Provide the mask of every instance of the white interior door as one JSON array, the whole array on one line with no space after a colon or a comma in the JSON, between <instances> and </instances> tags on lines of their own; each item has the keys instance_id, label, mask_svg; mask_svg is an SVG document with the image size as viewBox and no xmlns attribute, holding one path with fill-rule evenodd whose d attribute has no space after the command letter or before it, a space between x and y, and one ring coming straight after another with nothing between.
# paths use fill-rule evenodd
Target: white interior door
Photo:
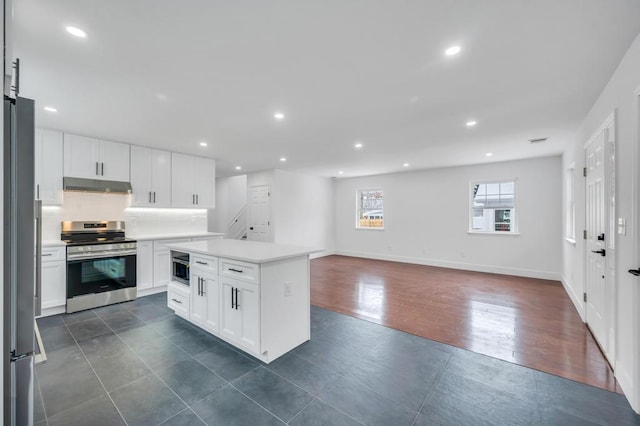
<instances>
[{"instance_id":1,"label":"white interior door","mask_svg":"<svg viewBox=\"0 0 640 426\"><path fill-rule=\"evenodd\" d=\"M263 185L261 186L253 186L249 188L249 198L248 203L249 207L248 222L247 239L253 241L272 242L270 219L270 185Z\"/></svg>"},{"instance_id":2,"label":"white interior door","mask_svg":"<svg viewBox=\"0 0 640 426\"><path fill-rule=\"evenodd\" d=\"M587 147L585 152L587 172L586 181L586 229L587 233L586 246L586 303L585 309L586 321L596 339L606 355L609 351L609 346L607 330L607 282L606 259L606 239L612 235L606 236L606 193L605 170L605 134L603 130Z\"/></svg>"}]
</instances>

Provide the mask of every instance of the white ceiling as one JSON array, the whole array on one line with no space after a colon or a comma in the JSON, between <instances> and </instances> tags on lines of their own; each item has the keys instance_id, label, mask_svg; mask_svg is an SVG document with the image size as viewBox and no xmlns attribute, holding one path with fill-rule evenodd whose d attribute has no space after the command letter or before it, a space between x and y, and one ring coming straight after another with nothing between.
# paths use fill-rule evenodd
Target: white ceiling
<instances>
[{"instance_id":1,"label":"white ceiling","mask_svg":"<svg viewBox=\"0 0 640 426\"><path fill-rule=\"evenodd\" d=\"M204 0L15 0L14 54L22 59L21 95L38 100L37 124L41 127L217 158L219 177L273 168L330 176L353 176L388 172L422 168L468 164L560 154L640 30L640 0L428 0L243 0L236 1ZM90 33L87 39L74 38L64 31L66 25L77 25ZM458 44L463 51L455 57L444 56L445 48ZM547 143L529 144L528 139L549 136ZM277 110L287 115L280 123L272 117ZM56 106L57 114L41 110L46 105ZM464 125L470 118L479 121L472 129ZM357 140L365 145L360 151L352 147ZM203 139L209 143L206 149L198 145Z\"/></svg>"}]
</instances>

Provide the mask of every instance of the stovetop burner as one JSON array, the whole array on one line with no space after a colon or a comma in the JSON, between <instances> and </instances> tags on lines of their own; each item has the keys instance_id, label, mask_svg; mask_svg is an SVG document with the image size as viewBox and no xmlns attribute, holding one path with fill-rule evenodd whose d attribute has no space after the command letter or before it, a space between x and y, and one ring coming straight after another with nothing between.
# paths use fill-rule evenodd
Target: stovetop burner
<instances>
[{"instance_id":1,"label":"stovetop burner","mask_svg":"<svg viewBox=\"0 0 640 426\"><path fill-rule=\"evenodd\" d=\"M127 242L134 242L136 240L125 238L125 225L123 221L103 221L97 222L75 221L66 221L62 223L61 240L69 246L94 245Z\"/></svg>"}]
</instances>

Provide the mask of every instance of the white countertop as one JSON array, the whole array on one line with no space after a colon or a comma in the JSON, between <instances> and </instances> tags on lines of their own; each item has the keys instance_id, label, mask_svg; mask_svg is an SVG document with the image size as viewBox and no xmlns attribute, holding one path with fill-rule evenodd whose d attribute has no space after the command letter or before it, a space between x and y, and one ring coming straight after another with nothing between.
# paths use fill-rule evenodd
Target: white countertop
<instances>
[{"instance_id":1,"label":"white countertop","mask_svg":"<svg viewBox=\"0 0 640 426\"><path fill-rule=\"evenodd\" d=\"M207 255L232 259L254 263L265 263L308 255L323 250L306 247L294 246L270 243L231 239L218 239L220 240L202 241L185 243L169 244L167 245L170 249L189 253Z\"/></svg>"},{"instance_id":2,"label":"white countertop","mask_svg":"<svg viewBox=\"0 0 640 426\"><path fill-rule=\"evenodd\" d=\"M222 237L225 235L223 233L209 232L200 232L198 233L174 233L152 234L142 234L138 235L132 234L133 235L126 234L127 238L129 238L141 241L148 240L178 239L181 238L208 237Z\"/></svg>"},{"instance_id":3,"label":"white countertop","mask_svg":"<svg viewBox=\"0 0 640 426\"><path fill-rule=\"evenodd\" d=\"M43 240L42 242L42 246L45 247L51 247L62 246L66 246L66 243L60 240Z\"/></svg>"}]
</instances>

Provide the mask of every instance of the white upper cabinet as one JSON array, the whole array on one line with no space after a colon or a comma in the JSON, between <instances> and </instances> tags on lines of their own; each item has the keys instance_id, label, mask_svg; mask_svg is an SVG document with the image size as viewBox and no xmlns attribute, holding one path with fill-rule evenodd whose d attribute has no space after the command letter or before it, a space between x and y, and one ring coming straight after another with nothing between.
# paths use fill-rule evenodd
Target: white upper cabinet
<instances>
[{"instance_id":1,"label":"white upper cabinet","mask_svg":"<svg viewBox=\"0 0 640 426\"><path fill-rule=\"evenodd\" d=\"M130 145L122 143L107 141L75 135L64 134L64 176L71 177L118 181L130 181L129 168Z\"/></svg>"},{"instance_id":2,"label":"white upper cabinet","mask_svg":"<svg viewBox=\"0 0 640 426\"><path fill-rule=\"evenodd\" d=\"M215 160L176 153L172 153L171 194L172 199L171 204L172 207L202 208L213 208L215 205Z\"/></svg>"},{"instance_id":3,"label":"white upper cabinet","mask_svg":"<svg viewBox=\"0 0 640 426\"><path fill-rule=\"evenodd\" d=\"M63 201L63 136L62 132L48 130L36 129L35 138L35 193L36 199L40 199L46 205L61 205Z\"/></svg>"},{"instance_id":4,"label":"white upper cabinet","mask_svg":"<svg viewBox=\"0 0 640 426\"><path fill-rule=\"evenodd\" d=\"M136 146L131 146L131 182L133 191L132 206L169 207L171 204L171 153L166 151L156 150L148 148Z\"/></svg>"}]
</instances>

